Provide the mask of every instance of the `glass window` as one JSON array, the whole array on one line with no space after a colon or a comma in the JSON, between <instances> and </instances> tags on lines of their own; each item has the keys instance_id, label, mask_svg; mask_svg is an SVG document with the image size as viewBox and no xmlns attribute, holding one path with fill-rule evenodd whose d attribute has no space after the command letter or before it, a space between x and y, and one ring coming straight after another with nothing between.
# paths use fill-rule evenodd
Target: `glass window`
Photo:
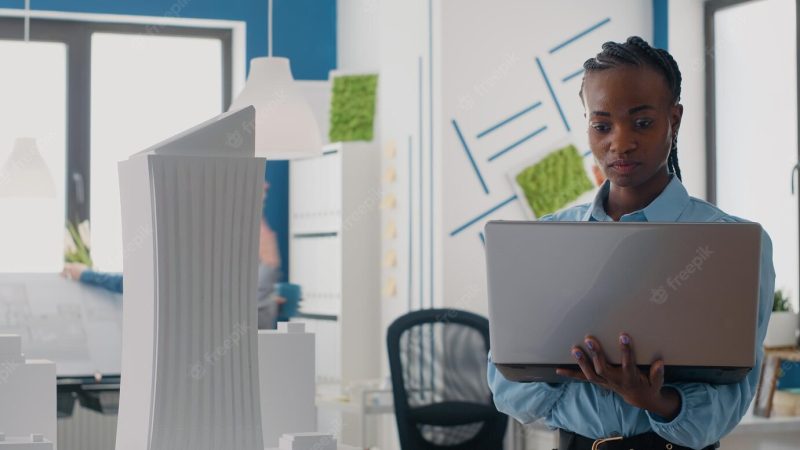
<instances>
[{"instance_id":1,"label":"glass window","mask_svg":"<svg viewBox=\"0 0 800 450\"><path fill-rule=\"evenodd\" d=\"M59 272L63 266L65 230L66 118L67 50L65 44L0 40L0 148L0 272Z\"/></svg>"},{"instance_id":2,"label":"glass window","mask_svg":"<svg viewBox=\"0 0 800 450\"><path fill-rule=\"evenodd\" d=\"M105 33L94 33L91 45L92 77L91 100L91 210L92 256L96 269L104 271L122 271L122 238L117 163L142 150L185 129L189 128L222 112L223 61L222 42L218 39L186 37L151 36Z\"/></svg>"},{"instance_id":3,"label":"glass window","mask_svg":"<svg viewBox=\"0 0 800 450\"><path fill-rule=\"evenodd\" d=\"M790 188L790 173L798 158L797 139L797 64L795 6L794 0L765 0L748 2L717 11L714 16L716 119L716 181L717 204L726 212L761 223L772 238L776 273L776 289L783 289L789 293L796 307L798 303L798 203Z\"/></svg>"}]
</instances>

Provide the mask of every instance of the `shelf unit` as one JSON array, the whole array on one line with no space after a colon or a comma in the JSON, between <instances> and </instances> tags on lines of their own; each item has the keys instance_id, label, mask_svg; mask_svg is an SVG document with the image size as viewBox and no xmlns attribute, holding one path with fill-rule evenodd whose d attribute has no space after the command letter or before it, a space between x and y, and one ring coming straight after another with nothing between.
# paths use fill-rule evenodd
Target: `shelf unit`
<instances>
[{"instance_id":1,"label":"shelf unit","mask_svg":"<svg viewBox=\"0 0 800 450\"><path fill-rule=\"evenodd\" d=\"M306 329L315 334L317 386L325 385L333 397L345 394L360 381L379 378L382 342L380 324L380 164L379 150L373 143L349 142L324 146L322 156L290 162L290 281L302 286L304 299L301 303L299 316L291 320L306 323ZM363 423L358 414L321 408L318 412L318 431L336 434L344 444L363 443Z\"/></svg>"},{"instance_id":2,"label":"shelf unit","mask_svg":"<svg viewBox=\"0 0 800 450\"><path fill-rule=\"evenodd\" d=\"M290 162L290 281L302 285L304 298L301 303L299 320L307 323L308 329L316 334L318 382L347 384L360 380L378 378L380 371L379 357L382 340L374 338L380 335L380 201L380 155L376 145L366 142L333 143L324 147L322 156Z\"/></svg>"}]
</instances>

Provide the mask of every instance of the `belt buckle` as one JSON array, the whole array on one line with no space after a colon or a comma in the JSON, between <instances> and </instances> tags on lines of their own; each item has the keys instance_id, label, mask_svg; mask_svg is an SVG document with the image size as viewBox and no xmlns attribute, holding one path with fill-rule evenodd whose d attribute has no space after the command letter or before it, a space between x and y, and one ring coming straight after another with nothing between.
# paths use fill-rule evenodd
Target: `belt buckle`
<instances>
[{"instance_id":1,"label":"belt buckle","mask_svg":"<svg viewBox=\"0 0 800 450\"><path fill-rule=\"evenodd\" d=\"M608 442L621 440L624 438L621 436L614 436L616 437L602 438L595 440L592 446L591 450L599 450L601 445L606 443Z\"/></svg>"}]
</instances>

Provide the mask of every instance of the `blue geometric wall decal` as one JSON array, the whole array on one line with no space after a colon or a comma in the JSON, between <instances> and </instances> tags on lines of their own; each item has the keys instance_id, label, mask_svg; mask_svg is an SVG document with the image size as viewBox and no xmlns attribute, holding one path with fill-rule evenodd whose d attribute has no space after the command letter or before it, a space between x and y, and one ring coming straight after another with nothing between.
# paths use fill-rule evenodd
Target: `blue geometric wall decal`
<instances>
[{"instance_id":1,"label":"blue geometric wall decal","mask_svg":"<svg viewBox=\"0 0 800 450\"><path fill-rule=\"evenodd\" d=\"M536 57L536 62L539 69L544 79L548 89L555 103L565 127L568 132L570 131L570 127L567 120L564 112L547 75L539 57Z\"/></svg>"},{"instance_id":2,"label":"blue geometric wall decal","mask_svg":"<svg viewBox=\"0 0 800 450\"><path fill-rule=\"evenodd\" d=\"M485 193L488 195L489 194L489 190L479 169L468 146L458 125L455 119L450 120L462 144L464 150L479 180Z\"/></svg>"},{"instance_id":3,"label":"blue geometric wall decal","mask_svg":"<svg viewBox=\"0 0 800 450\"><path fill-rule=\"evenodd\" d=\"M489 162L493 161L504 154L520 145L525 142L535 137L547 129L547 125L541 127L532 133L515 142L507 147L491 156L488 160Z\"/></svg>"},{"instance_id":4,"label":"blue geometric wall decal","mask_svg":"<svg viewBox=\"0 0 800 450\"><path fill-rule=\"evenodd\" d=\"M580 69L568 75L562 79L562 82L567 82L574 78L579 76L583 74L584 70L583 68Z\"/></svg>"},{"instance_id":5,"label":"blue geometric wall decal","mask_svg":"<svg viewBox=\"0 0 800 450\"><path fill-rule=\"evenodd\" d=\"M541 101L537 101L537 102L530 106L522 110L503 120L497 124L478 134L477 137L479 139L493 131L509 123L515 119L518 118L526 113L531 111L542 105L541 104Z\"/></svg>"},{"instance_id":6,"label":"blue geometric wall decal","mask_svg":"<svg viewBox=\"0 0 800 450\"><path fill-rule=\"evenodd\" d=\"M611 21L611 17L609 17L593 25L587 29L582 31L558 45L552 48L548 53L552 54L570 44L577 40Z\"/></svg>"},{"instance_id":7,"label":"blue geometric wall decal","mask_svg":"<svg viewBox=\"0 0 800 450\"><path fill-rule=\"evenodd\" d=\"M455 236L467 228L473 225L489 215L517 199L517 195L512 195L511 197L496 205L454 230L450 234L451 237Z\"/></svg>"}]
</instances>

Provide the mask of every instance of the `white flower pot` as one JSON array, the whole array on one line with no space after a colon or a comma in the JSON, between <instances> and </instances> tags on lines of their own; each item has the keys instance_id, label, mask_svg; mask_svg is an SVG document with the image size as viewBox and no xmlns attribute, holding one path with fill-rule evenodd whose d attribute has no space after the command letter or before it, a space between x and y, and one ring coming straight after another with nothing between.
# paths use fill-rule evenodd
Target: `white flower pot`
<instances>
[{"instance_id":1,"label":"white flower pot","mask_svg":"<svg viewBox=\"0 0 800 450\"><path fill-rule=\"evenodd\" d=\"M791 347L797 345L798 314L790 312L772 312L771 317L769 321L767 333L764 342L764 347Z\"/></svg>"}]
</instances>

